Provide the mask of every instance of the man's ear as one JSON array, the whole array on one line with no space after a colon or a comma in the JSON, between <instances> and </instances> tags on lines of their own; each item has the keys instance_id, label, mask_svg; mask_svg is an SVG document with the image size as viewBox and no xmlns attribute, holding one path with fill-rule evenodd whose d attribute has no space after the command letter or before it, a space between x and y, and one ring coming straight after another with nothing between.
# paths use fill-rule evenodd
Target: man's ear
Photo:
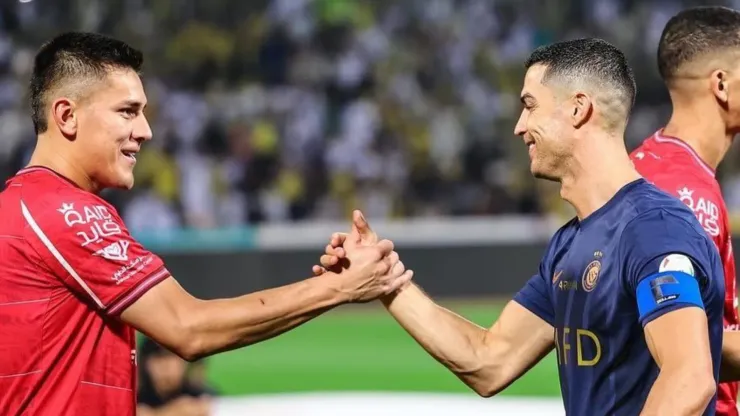
<instances>
[{"instance_id":1,"label":"man's ear","mask_svg":"<svg viewBox=\"0 0 740 416\"><path fill-rule=\"evenodd\" d=\"M66 97L60 97L53 101L51 107L51 122L55 123L63 135L72 141L76 135L78 127L77 111L77 106L74 101Z\"/></svg>"},{"instance_id":2,"label":"man's ear","mask_svg":"<svg viewBox=\"0 0 740 416\"><path fill-rule=\"evenodd\" d=\"M729 84L727 81L728 74L723 70L716 70L711 73L710 79L710 87L716 99L723 107L727 106L729 99Z\"/></svg>"},{"instance_id":3,"label":"man's ear","mask_svg":"<svg viewBox=\"0 0 740 416\"><path fill-rule=\"evenodd\" d=\"M577 93L570 99L570 112L569 116L571 121L571 125L575 128L579 128L589 120L593 111L593 105L591 97L584 93Z\"/></svg>"}]
</instances>

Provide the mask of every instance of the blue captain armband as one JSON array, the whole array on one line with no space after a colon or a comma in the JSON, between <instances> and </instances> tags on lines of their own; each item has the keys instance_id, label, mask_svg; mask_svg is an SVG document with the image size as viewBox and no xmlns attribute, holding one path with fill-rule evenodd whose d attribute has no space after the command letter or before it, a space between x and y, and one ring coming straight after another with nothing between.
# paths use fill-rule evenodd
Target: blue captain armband
<instances>
[{"instance_id":1,"label":"blue captain armband","mask_svg":"<svg viewBox=\"0 0 740 416\"><path fill-rule=\"evenodd\" d=\"M704 308L698 281L695 277L690 274L679 271L666 271L653 274L645 278L638 284L636 292L637 297L638 309L641 321L646 317L656 311L677 304L688 304Z\"/></svg>"}]
</instances>

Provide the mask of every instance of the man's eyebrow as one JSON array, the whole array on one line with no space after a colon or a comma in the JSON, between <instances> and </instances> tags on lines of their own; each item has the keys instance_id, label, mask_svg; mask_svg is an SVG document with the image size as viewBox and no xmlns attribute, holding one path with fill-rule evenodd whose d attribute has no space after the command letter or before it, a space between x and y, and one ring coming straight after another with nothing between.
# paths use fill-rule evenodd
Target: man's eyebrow
<instances>
[{"instance_id":1,"label":"man's eyebrow","mask_svg":"<svg viewBox=\"0 0 740 416\"><path fill-rule=\"evenodd\" d=\"M535 101L534 97L529 93L525 93L521 95L520 100L523 104L526 104L526 101Z\"/></svg>"},{"instance_id":2,"label":"man's eyebrow","mask_svg":"<svg viewBox=\"0 0 740 416\"><path fill-rule=\"evenodd\" d=\"M123 107L130 107L140 109L146 108L146 104L141 102L141 101L130 99L122 102L121 105Z\"/></svg>"}]
</instances>

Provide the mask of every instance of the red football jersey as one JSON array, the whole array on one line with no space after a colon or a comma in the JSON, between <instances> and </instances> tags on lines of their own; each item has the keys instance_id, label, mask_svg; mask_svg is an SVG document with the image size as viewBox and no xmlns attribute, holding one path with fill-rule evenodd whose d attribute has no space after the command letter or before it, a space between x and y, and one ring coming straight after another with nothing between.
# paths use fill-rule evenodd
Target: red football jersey
<instances>
[{"instance_id":1,"label":"red football jersey","mask_svg":"<svg viewBox=\"0 0 740 416\"><path fill-rule=\"evenodd\" d=\"M661 130L643 142L641 146L634 150L630 156L636 168L641 175L661 189L674 195L692 209L704 229L716 244L724 265L726 290L724 314L725 329L737 330L739 321L737 309L736 275L728 213L721 191L720 186L715 177L715 171L704 162L691 147L679 139L663 135ZM738 382L720 384L718 390L717 415L738 415L737 404Z\"/></svg>"},{"instance_id":2,"label":"red football jersey","mask_svg":"<svg viewBox=\"0 0 740 416\"><path fill-rule=\"evenodd\" d=\"M3 415L135 416L136 398L136 347L134 330L116 317L149 289L169 276L161 259L146 250L131 237L115 209L100 197L85 191L47 168L33 167L22 170L7 182L7 188L0 195L0 342L0 408Z\"/></svg>"}]
</instances>

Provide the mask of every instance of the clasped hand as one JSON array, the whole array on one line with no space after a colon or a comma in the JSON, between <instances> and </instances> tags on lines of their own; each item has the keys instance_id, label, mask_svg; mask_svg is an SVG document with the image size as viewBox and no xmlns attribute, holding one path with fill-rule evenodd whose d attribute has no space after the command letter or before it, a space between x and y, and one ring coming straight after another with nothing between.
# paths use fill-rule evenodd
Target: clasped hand
<instances>
[{"instance_id":1,"label":"clasped hand","mask_svg":"<svg viewBox=\"0 0 740 416\"><path fill-rule=\"evenodd\" d=\"M409 283L413 276L413 270L406 270L404 264L400 260L398 253L394 251L394 244L389 240L378 241L378 235L370 227L361 212L356 210L353 214L353 221L351 233L334 233L320 260L320 265L313 266L313 274L318 276L328 273L339 275L340 291L348 296L350 302L367 302L392 293Z\"/></svg>"}]
</instances>

